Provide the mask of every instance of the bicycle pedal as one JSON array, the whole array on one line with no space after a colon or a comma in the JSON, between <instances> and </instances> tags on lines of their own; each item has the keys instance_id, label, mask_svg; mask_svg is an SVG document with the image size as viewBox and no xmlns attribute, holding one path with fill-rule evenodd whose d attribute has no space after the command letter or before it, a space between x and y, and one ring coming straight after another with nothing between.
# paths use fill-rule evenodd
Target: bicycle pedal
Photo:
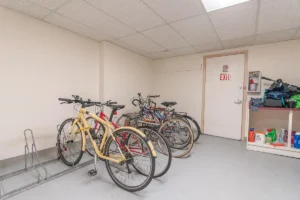
<instances>
[{"instance_id":1,"label":"bicycle pedal","mask_svg":"<svg viewBox=\"0 0 300 200\"><path fill-rule=\"evenodd\" d=\"M97 171L93 169L89 171L88 170L88 174L90 177L93 176L97 175Z\"/></svg>"}]
</instances>

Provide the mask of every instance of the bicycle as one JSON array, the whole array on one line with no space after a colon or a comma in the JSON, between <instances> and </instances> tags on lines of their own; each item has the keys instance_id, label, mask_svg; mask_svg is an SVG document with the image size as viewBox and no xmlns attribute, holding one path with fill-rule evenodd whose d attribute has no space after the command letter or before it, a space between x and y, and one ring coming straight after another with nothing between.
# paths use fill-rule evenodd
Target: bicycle
<instances>
[{"instance_id":1,"label":"bicycle","mask_svg":"<svg viewBox=\"0 0 300 200\"><path fill-rule=\"evenodd\" d=\"M125 124L130 125L136 127L141 125L144 126L150 126L154 128L158 132L162 134L167 140L171 148L173 157L178 158L188 155L191 150L193 146L194 140L193 138L194 136L188 124L178 117L174 117L167 115L164 116L154 110L149 104L149 98L154 97L158 97L157 95L153 96L148 95L146 99L142 99L141 93L138 93L138 99L132 99L132 105L140 107L140 112L131 117L127 114L120 118L117 123L120 123L121 119L125 119Z\"/></svg>"},{"instance_id":2,"label":"bicycle","mask_svg":"<svg viewBox=\"0 0 300 200\"><path fill-rule=\"evenodd\" d=\"M151 141L148 141L145 134L133 127L121 127L117 129L114 128L111 123L103 120L94 114L86 110L86 108L100 102L83 101L79 96L73 96L74 99L58 98L62 103L60 104L70 104L75 103L81 105L77 118L69 118L62 123L60 127L57 139L58 153L63 163L69 166L75 165L79 163L86 148L86 136L87 134L93 146L95 153L94 161L95 166L94 170L89 171L89 175L93 176L97 174L96 162L98 157L104 160L108 173L117 186L125 190L132 192L138 191L144 189L152 180L155 170L155 161L156 153L152 144ZM84 116L86 114L105 126L105 131L99 147L97 145L94 139L94 135ZM138 139L139 143L143 145L142 152L132 152L130 148L134 147L136 143L132 143L128 140L122 140L122 136L124 132L129 135L133 135ZM140 161L147 165L145 169L140 165ZM145 174L135 173L133 169L141 171Z\"/></svg>"},{"instance_id":3,"label":"bicycle","mask_svg":"<svg viewBox=\"0 0 300 200\"><path fill-rule=\"evenodd\" d=\"M167 108L156 108L156 103L152 101L152 103L155 103L155 108L158 109L158 112L163 112L163 114L169 114L174 117L179 117L183 119L191 128L193 133L194 133L194 142L197 142L200 137L200 136L202 133L199 125L195 119L188 115L187 114L186 112L176 112L175 109L172 109L170 108L177 104L177 102L162 102L161 104Z\"/></svg>"},{"instance_id":4,"label":"bicycle","mask_svg":"<svg viewBox=\"0 0 300 200\"><path fill-rule=\"evenodd\" d=\"M155 164L156 164L154 176L152 177L157 178L163 176L169 169L171 165L172 157L170 146L169 147L168 143L162 135L158 133L154 130L148 127L136 127L145 134L147 138L151 141L153 145L157 155ZM117 110L116 107L121 107L115 104L118 102L107 101L107 102L100 104L95 104L95 106L100 108L100 111L96 113L102 120L109 121L116 129L120 127L113 121L113 116L117 114ZM105 132L105 128L102 124L90 117L86 119L90 126L91 125L92 129L95 134L95 139L97 144L100 144L101 140L103 137L103 133ZM127 133L125 131L121 137L125 140L131 140L135 141L136 145L135 149L129 149L134 152L139 151L142 147L134 136L127 137ZM109 106L112 110L109 118L104 112L104 106ZM92 156L94 156L93 148L87 148L87 152ZM138 172L142 174L144 172ZM125 108L121 106L122 108Z\"/></svg>"}]
</instances>

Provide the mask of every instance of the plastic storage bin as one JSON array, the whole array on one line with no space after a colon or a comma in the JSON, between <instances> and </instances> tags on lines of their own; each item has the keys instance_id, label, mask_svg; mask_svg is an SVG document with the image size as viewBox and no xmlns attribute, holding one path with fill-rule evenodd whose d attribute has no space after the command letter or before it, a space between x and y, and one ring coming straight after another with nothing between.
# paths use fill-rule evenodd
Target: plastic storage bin
<instances>
[{"instance_id":1,"label":"plastic storage bin","mask_svg":"<svg viewBox=\"0 0 300 200\"><path fill-rule=\"evenodd\" d=\"M294 148L299 149L300 149L300 132L297 132L294 137Z\"/></svg>"}]
</instances>

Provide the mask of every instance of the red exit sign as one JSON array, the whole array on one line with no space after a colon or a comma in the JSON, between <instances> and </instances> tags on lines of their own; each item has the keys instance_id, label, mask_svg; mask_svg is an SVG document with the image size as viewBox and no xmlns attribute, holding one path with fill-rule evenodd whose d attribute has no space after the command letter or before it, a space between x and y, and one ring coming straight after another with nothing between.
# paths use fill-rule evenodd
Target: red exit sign
<instances>
[{"instance_id":1,"label":"red exit sign","mask_svg":"<svg viewBox=\"0 0 300 200\"><path fill-rule=\"evenodd\" d=\"M220 80L223 80L221 81L226 80L230 80L231 79L231 75L227 73L221 73L220 76Z\"/></svg>"}]
</instances>

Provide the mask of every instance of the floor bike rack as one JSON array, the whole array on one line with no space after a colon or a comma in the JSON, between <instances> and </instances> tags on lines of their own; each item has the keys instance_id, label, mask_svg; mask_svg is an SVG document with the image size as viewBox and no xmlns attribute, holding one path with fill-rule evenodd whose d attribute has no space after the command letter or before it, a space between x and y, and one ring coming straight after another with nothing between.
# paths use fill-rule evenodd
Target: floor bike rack
<instances>
[{"instance_id":1,"label":"floor bike rack","mask_svg":"<svg viewBox=\"0 0 300 200\"><path fill-rule=\"evenodd\" d=\"M46 166L53 163L59 162L60 158L59 154L56 159L51 160L41 163L38 154L33 133L31 129L26 129L24 132L25 141L25 145L24 149L25 149L24 155L25 161L25 165L24 169L19 170L0 176L0 199L2 200L7 199L11 197L26 191L30 189L62 176L89 165L93 163L94 163L94 159L88 161L77 165L70 168L62 171L53 175L49 175L49 174L45 166ZM30 171L35 171L37 175L37 181L33 183L29 184L6 193L4 191L2 182L6 179L8 179L25 173ZM31 149L31 153L29 146L27 138L27 134L31 134L32 140ZM44 174L43 178L41 174L38 169L39 168L43 169L45 176ZM33 160L35 155L38 164L34 164ZM59 126L58 124L57 129L59 129L60 125ZM28 166L28 164L29 163L32 165Z\"/></svg>"}]
</instances>

